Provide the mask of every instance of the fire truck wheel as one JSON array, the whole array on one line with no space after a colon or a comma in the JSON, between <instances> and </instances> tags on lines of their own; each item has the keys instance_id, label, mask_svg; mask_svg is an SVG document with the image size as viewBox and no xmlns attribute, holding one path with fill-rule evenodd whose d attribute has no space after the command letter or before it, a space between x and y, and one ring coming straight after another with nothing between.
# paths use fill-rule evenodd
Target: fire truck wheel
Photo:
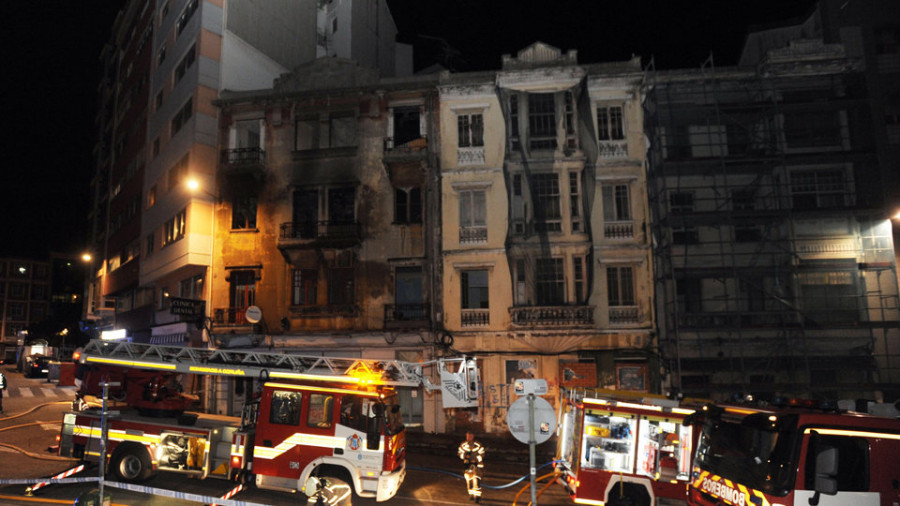
<instances>
[{"instance_id":1,"label":"fire truck wheel","mask_svg":"<svg viewBox=\"0 0 900 506\"><path fill-rule=\"evenodd\" d=\"M328 476L320 478L321 483L320 485L321 489L314 495L308 498L307 506L317 506L321 505L334 506L351 506L353 489L348 483L340 479Z\"/></svg>"},{"instance_id":2,"label":"fire truck wheel","mask_svg":"<svg viewBox=\"0 0 900 506\"><path fill-rule=\"evenodd\" d=\"M642 486L631 484L625 484L623 492L615 489L610 492L606 506L650 506L651 502L650 497L645 488Z\"/></svg>"},{"instance_id":3,"label":"fire truck wheel","mask_svg":"<svg viewBox=\"0 0 900 506\"><path fill-rule=\"evenodd\" d=\"M111 460L110 469L120 480L128 482L133 482L146 480L151 475L151 463L149 455L146 449L139 445L130 445L126 447L120 446Z\"/></svg>"}]
</instances>

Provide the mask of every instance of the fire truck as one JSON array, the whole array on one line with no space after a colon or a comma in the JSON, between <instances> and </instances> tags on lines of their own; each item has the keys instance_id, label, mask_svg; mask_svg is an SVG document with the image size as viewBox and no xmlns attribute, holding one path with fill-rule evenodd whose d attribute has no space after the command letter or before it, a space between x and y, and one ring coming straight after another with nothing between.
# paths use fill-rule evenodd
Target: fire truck
<instances>
[{"instance_id":1,"label":"fire truck","mask_svg":"<svg viewBox=\"0 0 900 506\"><path fill-rule=\"evenodd\" d=\"M696 411L684 407L677 401L647 394L614 390L562 390L557 455L557 469L562 472L559 480L576 504L646 506L670 503L683 504L690 473L693 444L697 441L692 427L684 419Z\"/></svg>"},{"instance_id":2,"label":"fire truck","mask_svg":"<svg viewBox=\"0 0 900 506\"><path fill-rule=\"evenodd\" d=\"M790 505L847 506L895 506L900 504L900 423L896 409L884 416L876 416L862 412L893 405L851 401L845 407L835 403L819 404L807 401L794 401L778 407L762 408L743 406L706 406L698 413L697 424L702 426L693 465L688 504L695 506L730 505L785 506Z\"/></svg>"},{"instance_id":3,"label":"fire truck","mask_svg":"<svg viewBox=\"0 0 900 506\"><path fill-rule=\"evenodd\" d=\"M123 481L142 481L159 471L181 473L200 478L215 477L247 482L252 479L259 488L312 494L308 486L327 483L329 490L349 496L352 489L358 495L384 501L395 495L405 476L405 435L395 387L423 385L429 391L441 389L444 408L477 406L478 371L475 359L465 357L445 358L426 363L322 357L283 353L205 349L94 340L86 346L79 357L84 368L80 392L71 412L64 413L58 455L96 462L101 458L101 413L84 401L82 396L100 391L100 383L122 383L106 395L123 400L128 407L106 417L106 460L110 474ZM188 411L193 399L179 391L173 378L184 374L260 379L261 389L254 399L244 404L241 418ZM441 384L435 385L423 372L423 366L437 365Z\"/></svg>"}]
</instances>

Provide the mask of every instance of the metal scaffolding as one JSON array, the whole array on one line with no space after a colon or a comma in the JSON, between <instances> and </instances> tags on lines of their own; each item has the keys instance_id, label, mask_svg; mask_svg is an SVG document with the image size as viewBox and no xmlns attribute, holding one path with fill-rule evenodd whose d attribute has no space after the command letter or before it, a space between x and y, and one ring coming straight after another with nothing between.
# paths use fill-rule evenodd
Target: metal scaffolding
<instances>
[{"instance_id":1,"label":"metal scaffolding","mask_svg":"<svg viewBox=\"0 0 900 506\"><path fill-rule=\"evenodd\" d=\"M844 66L829 62L778 68L716 69L709 65L697 71L648 72L645 120L650 141L649 198L653 214L654 262L661 358L671 379L670 387L689 395L723 399L749 393L761 398L789 395L817 398L898 396L898 287L890 220L881 209L881 191L861 75Z\"/></svg>"}]
</instances>

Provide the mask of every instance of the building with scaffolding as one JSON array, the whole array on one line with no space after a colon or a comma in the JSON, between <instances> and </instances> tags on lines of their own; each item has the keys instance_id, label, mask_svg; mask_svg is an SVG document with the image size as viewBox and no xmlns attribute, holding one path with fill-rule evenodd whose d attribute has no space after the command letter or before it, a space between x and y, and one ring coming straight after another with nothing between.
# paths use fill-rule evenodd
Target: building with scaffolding
<instances>
[{"instance_id":1,"label":"building with scaffolding","mask_svg":"<svg viewBox=\"0 0 900 506\"><path fill-rule=\"evenodd\" d=\"M716 69L709 60L701 69L648 73L645 119L650 144L648 186L653 218L656 298L661 356L672 389L688 395L725 399L742 392L762 398L786 395L827 398L858 397L896 399L898 392L898 294L891 223L881 204L880 174L868 111L867 90L858 60L847 58L843 45L802 39L766 53L755 67Z\"/></svg>"}]
</instances>

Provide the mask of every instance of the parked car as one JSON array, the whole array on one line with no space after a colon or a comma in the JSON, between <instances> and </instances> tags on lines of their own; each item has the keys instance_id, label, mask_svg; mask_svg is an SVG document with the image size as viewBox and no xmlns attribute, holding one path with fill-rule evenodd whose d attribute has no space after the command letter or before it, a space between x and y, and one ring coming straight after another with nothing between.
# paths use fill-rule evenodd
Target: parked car
<instances>
[{"instance_id":1,"label":"parked car","mask_svg":"<svg viewBox=\"0 0 900 506\"><path fill-rule=\"evenodd\" d=\"M49 372L49 367L51 358L43 355L32 355L26 358L26 361L24 373L26 377L33 378L47 377Z\"/></svg>"}]
</instances>

